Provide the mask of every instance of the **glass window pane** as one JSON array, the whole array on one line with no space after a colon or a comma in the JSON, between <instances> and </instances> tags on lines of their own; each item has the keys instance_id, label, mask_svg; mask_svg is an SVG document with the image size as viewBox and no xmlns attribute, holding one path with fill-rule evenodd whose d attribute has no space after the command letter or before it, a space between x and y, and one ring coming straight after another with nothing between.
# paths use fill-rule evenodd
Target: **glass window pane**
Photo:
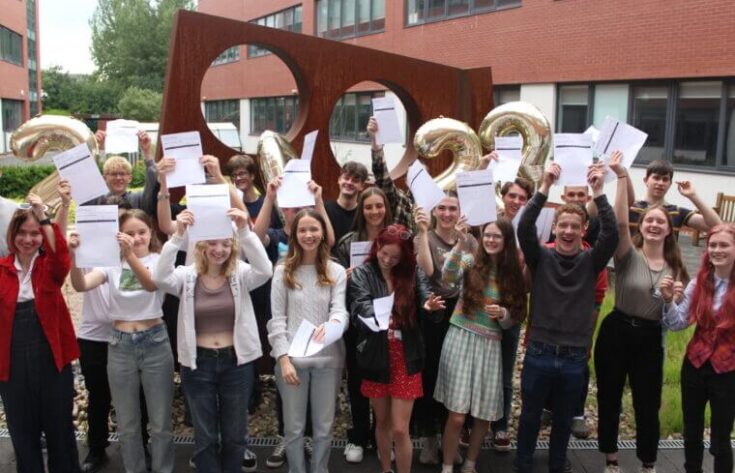
<instances>
[{"instance_id":1,"label":"glass window pane","mask_svg":"<svg viewBox=\"0 0 735 473\"><path fill-rule=\"evenodd\" d=\"M438 18L442 17L446 15L445 8L446 4L446 0L428 0L428 11L427 18Z\"/></svg>"},{"instance_id":2,"label":"glass window pane","mask_svg":"<svg viewBox=\"0 0 735 473\"><path fill-rule=\"evenodd\" d=\"M511 85L513 86L498 86L494 87L494 99L495 107L509 102L516 101L520 101L520 86Z\"/></svg>"},{"instance_id":3,"label":"glass window pane","mask_svg":"<svg viewBox=\"0 0 735 473\"><path fill-rule=\"evenodd\" d=\"M601 84L594 87L594 111L593 124L599 129L607 116L626 122L628 117L629 89L627 84Z\"/></svg>"},{"instance_id":4,"label":"glass window pane","mask_svg":"<svg viewBox=\"0 0 735 473\"><path fill-rule=\"evenodd\" d=\"M357 131L357 125L356 94L353 93L349 93L344 95L343 107L344 111L345 137L352 140L356 139Z\"/></svg>"},{"instance_id":5,"label":"glass window pane","mask_svg":"<svg viewBox=\"0 0 735 473\"><path fill-rule=\"evenodd\" d=\"M474 3L474 9L477 10L491 9L495 7L495 0L475 0Z\"/></svg>"},{"instance_id":6,"label":"glass window pane","mask_svg":"<svg viewBox=\"0 0 735 473\"><path fill-rule=\"evenodd\" d=\"M722 86L720 82L687 82L679 84L679 97L677 107L677 112L673 162L679 164L705 166L714 166L716 152L719 121L720 98L722 91Z\"/></svg>"},{"instance_id":7,"label":"glass window pane","mask_svg":"<svg viewBox=\"0 0 735 473\"><path fill-rule=\"evenodd\" d=\"M328 7L329 3L328 0L321 0L318 5L317 22L317 30L319 36L324 36L328 29Z\"/></svg>"},{"instance_id":8,"label":"glass window pane","mask_svg":"<svg viewBox=\"0 0 735 473\"><path fill-rule=\"evenodd\" d=\"M559 131L563 133L580 133L585 131L587 127L588 101L588 85L569 85L559 87Z\"/></svg>"},{"instance_id":9,"label":"glass window pane","mask_svg":"<svg viewBox=\"0 0 735 473\"><path fill-rule=\"evenodd\" d=\"M448 0L448 5L447 14L450 16L467 14L469 11L469 0Z\"/></svg>"},{"instance_id":10,"label":"glass window pane","mask_svg":"<svg viewBox=\"0 0 735 473\"><path fill-rule=\"evenodd\" d=\"M378 19L385 19L385 3L384 5L385 0L371 0L371 16L374 21Z\"/></svg>"},{"instance_id":11,"label":"glass window pane","mask_svg":"<svg viewBox=\"0 0 735 473\"><path fill-rule=\"evenodd\" d=\"M406 5L406 20L408 25L416 24L421 22L424 16L424 0L407 0Z\"/></svg>"},{"instance_id":12,"label":"glass window pane","mask_svg":"<svg viewBox=\"0 0 735 473\"><path fill-rule=\"evenodd\" d=\"M657 159L664 159L664 155L668 86L643 86L633 88L633 98L632 125L648 134L648 138L636 161L645 163Z\"/></svg>"},{"instance_id":13,"label":"glass window pane","mask_svg":"<svg viewBox=\"0 0 735 473\"><path fill-rule=\"evenodd\" d=\"M338 38L340 34L341 18L341 0L329 0L329 16L328 20L329 28L329 36L334 38Z\"/></svg>"},{"instance_id":14,"label":"glass window pane","mask_svg":"<svg viewBox=\"0 0 735 473\"><path fill-rule=\"evenodd\" d=\"M726 102L726 126L725 149L724 153L725 159L725 165L730 166L735 166L735 84L731 84L729 87L729 93Z\"/></svg>"},{"instance_id":15,"label":"glass window pane","mask_svg":"<svg viewBox=\"0 0 735 473\"><path fill-rule=\"evenodd\" d=\"M356 9L355 0L343 0L342 13L342 27L349 27L355 25L355 19Z\"/></svg>"},{"instance_id":16,"label":"glass window pane","mask_svg":"<svg viewBox=\"0 0 735 473\"><path fill-rule=\"evenodd\" d=\"M360 94L358 97L358 111L356 137L358 141L369 141L369 137L366 130L368 121L372 113L372 100L373 94Z\"/></svg>"},{"instance_id":17,"label":"glass window pane","mask_svg":"<svg viewBox=\"0 0 735 473\"><path fill-rule=\"evenodd\" d=\"M362 34L368 32L370 29L370 24L371 4L370 0L357 0L357 19L356 34Z\"/></svg>"}]
</instances>

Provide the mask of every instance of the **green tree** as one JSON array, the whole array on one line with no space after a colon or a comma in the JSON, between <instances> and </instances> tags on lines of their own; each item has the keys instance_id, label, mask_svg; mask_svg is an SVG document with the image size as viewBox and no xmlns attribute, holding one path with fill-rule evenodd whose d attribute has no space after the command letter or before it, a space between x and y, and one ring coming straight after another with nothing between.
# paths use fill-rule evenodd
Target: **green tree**
<instances>
[{"instance_id":1,"label":"green tree","mask_svg":"<svg viewBox=\"0 0 735 473\"><path fill-rule=\"evenodd\" d=\"M54 110L61 114L88 113L92 114L113 113L117 111L117 104L123 90L113 82L102 78L99 74L85 75L73 75L64 71L58 66L54 66L42 72L42 96L45 110Z\"/></svg>"},{"instance_id":2,"label":"green tree","mask_svg":"<svg viewBox=\"0 0 735 473\"><path fill-rule=\"evenodd\" d=\"M162 102L162 93L133 86L127 89L122 95L118 103L117 107L122 116L128 119L153 122L158 121Z\"/></svg>"},{"instance_id":3,"label":"green tree","mask_svg":"<svg viewBox=\"0 0 735 473\"><path fill-rule=\"evenodd\" d=\"M168 50L174 14L178 9L193 9L193 0L98 0L98 4L90 23L92 30L92 55L99 71L104 77L117 83L122 91L132 86L159 92L163 90L163 85L168 55Z\"/></svg>"}]
</instances>

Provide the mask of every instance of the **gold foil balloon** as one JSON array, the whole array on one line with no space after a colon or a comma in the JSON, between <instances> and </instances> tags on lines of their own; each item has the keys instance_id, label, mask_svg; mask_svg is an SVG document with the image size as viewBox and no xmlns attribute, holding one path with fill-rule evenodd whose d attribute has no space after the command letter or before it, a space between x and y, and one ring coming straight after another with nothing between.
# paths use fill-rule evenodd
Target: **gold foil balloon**
<instances>
[{"instance_id":1,"label":"gold foil balloon","mask_svg":"<svg viewBox=\"0 0 735 473\"><path fill-rule=\"evenodd\" d=\"M545 163L550 153L552 135L549 121L540 110L530 103L518 101L504 104L491 110L482 121L479 132L480 139L484 147L489 150L495 150L495 137L518 133L523 139L521 166L519 170L519 175L538 184L542 177Z\"/></svg>"},{"instance_id":2,"label":"gold foil balloon","mask_svg":"<svg viewBox=\"0 0 735 473\"><path fill-rule=\"evenodd\" d=\"M258 141L257 150L259 166L264 187L275 177L283 175L283 171L287 162L292 159L298 159L299 155L295 151L291 145L284 137L277 133L266 129L260 136Z\"/></svg>"},{"instance_id":3,"label":"gold foil balloon","mask_svg":"<svg viewBox=\"0 0 735 473\"><path fill-rule=\"evenodd\" d=\"M444 190L456 190L456 172L472 171L478 168L482 151L480 141L475 131L464 122L449 118L440 117L427 121L417 131L414 138L414 146L420 156L427 159L434 158L444 151L449 150L453 155L453 163L439 175L434 178L435 182Z\"/></svg>"},{"instance_id":4,"label":"gold foil balloon","mask_svg":"<svg viewBox=\"0 0 735 473\"><path fill-rule=\"evenodd\" d=\"M99 149L95 136L84 122L70 117L50 115L40 115L24 123L11 135L10 144L12 152L18 159L30 162L40 159L49 151L65 151L81 144L86 143L95 160L99 157ZM57 190L59 179L58 171L54 172L33 186L30 192L37 194L51 209L55 210L61 202Z\"/></svg>"}]
</instances>

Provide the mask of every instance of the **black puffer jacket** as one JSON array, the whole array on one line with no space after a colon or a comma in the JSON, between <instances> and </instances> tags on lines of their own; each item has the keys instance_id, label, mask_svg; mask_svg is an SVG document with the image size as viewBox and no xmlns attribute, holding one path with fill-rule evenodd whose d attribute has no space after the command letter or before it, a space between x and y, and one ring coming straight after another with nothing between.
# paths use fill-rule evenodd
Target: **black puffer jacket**
<instances>
[{"instance_id":1,"label":"black puffer jacket","mask_svg":"<svg viewBox=\"0 0 735 473\"><path fill-rule=\"evenodd\" d=\"M356 355L358 365L363 373L364 379L382 383L391 382L387 331L373 332L360 321L358 316L369 318L374 317L373 299L389 296L387 285L377 264L373 262L361 265L353 269L348 289L348 301L352 323L357 332ZM412 328L401 330L407 371L408 375L420 372L423 368L425 353L420 324L427 315L423 305L430 292L425 274L417 267L415 287L418 323Z\"/></svg>"}]
</instances>

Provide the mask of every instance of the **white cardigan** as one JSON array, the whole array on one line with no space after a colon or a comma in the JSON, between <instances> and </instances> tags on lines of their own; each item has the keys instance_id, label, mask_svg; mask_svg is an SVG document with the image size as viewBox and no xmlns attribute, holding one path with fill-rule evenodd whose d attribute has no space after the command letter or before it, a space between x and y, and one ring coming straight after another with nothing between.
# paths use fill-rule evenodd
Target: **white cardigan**
<instances>
[{"instance_id":1,"label":"white cardigan","mask_svg":"<svg viewBox=\"0 0 735 473\"><path fill-rule=\"evenodd\" d=\"M235 272L229 279L235 306L234 344L238 366L257 359L263 354L259 338L257 323L249 292L267 282L272 277L272 265L259 238L246 227L238 232L241 253L240 257L248 259L249 263L238 260ZM194 310L194 299L195 285L198 275L194 265L174 267L177 253L183 247L185 239L174 235L163 247L158 263L152 274L152 278L159 288L180 298L177 333L179 362L190 369L196 369L196 336Z\"/></svg>"}]
</instances>

